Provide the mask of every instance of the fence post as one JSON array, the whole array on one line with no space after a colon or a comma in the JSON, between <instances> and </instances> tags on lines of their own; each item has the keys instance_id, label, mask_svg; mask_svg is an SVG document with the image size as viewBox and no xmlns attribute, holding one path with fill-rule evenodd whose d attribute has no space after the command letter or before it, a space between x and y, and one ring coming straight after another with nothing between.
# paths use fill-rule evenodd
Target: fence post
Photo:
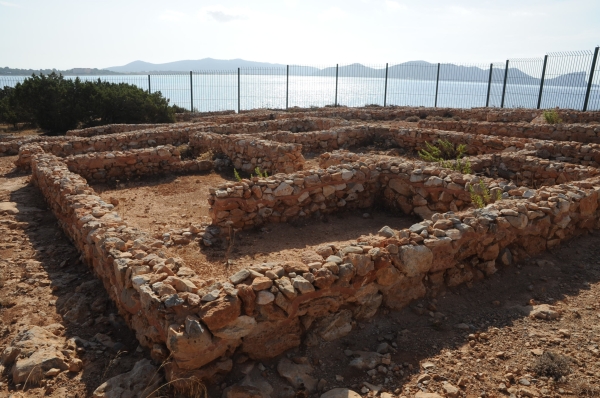
<instances>
[{"instance_id":1,"label":"fence post","mask_svg":"<svg viewBox=\"0 0 600 398\"><path fill-rule=\"evenodd\" d=\"M488 87L487 92L486 103L485 107L489 107L489 103L491 88L492 77L493 69L493 63L490 64L490 69L488 81Z\"/></svg>"},{"instance_id":2,"label":"fence post","mask_svg":"<svg viewBox=\"0 0 600 398\"><path fill-rule=\"evenodd\" d=\"M338 89L338 64L336 64L336 72L335 89L335 95L334 106L337 107L337 103Z\"/></svg>"},{"instance_id":3,"label":"fence post","mask_svg":"<svg viewBox=\"0 0 600 398\"><path fill-rule=\"evenodd\" d=\"M434 107L437 107L438 92L439 82L440 67L440 63L439 62L437 66L436 85L435 94Z\"/></svg>"},{"instance_id":4,"label":"fence post","mask_svg":"<svg viewBox=\"0 0 600 398\"><path fill-rule=\"evenodd\" d=\"M238 115L240 112L240 79L240 68L238 68L238 101Z\"/></svg>"},{"instance_id":5,"label":"fence post","mask_svg":"<svg viewBox=\"0 0 600 398\"><path fill-rule=\"evenodd\" d=\"M287 65L286 72L286 110L288 110L289 96L289 65Z\"/></svg>"},{"instance_id":6,"label":"fence post","mask_svg":"<svg viewBox=\"0 0 600 398\"><path fill-rule=\"evenodd\" d=\"M190 94L191 102L190 111L193 112L194 112L193 101L193 88L192 71L190 71Z\"/></svg>"},{"instance_id":7,"label":"fence post","mask_svg":"<svg viewBox=\"0 0 600 398\"><path fill-rule=\"evenodd\" d=\"M509 60L506 61L505 72L504 77L502 94L501 101L501 108L503 108L504 107L505 95L507 80L508 71L509 65Z\"/></svg>"},{"instance_id":8,"label":"fence post","mask_svg":"<svg viewBox=\"0 0 600 398\"><path fill-rule=\"evenodd\" d=\"M583 112L587 110L588 103L592 85L594 74L595 67L598 56L599 49L600 47L596 47L595 49L591 68L587 87L585 97L583 109Z\"/></svg>"},{"instance_id":9,"label":"fence post","mask_svg":"<svg viewBox=\"0 0 600 398\"><path fill-rule=\"evenodd\" d=\"M540 83L540 87L537 105L537 109L540 109L542 97L544 83L547 63L548 55L545 55L543 64L543 68Z\"/></svg>"},{"instance_id":10,"label":"fence post","mask_svg":"<svg viewBox=\"0 0 600 398\"><path fill-rule=\"evenodd\" d=\"M148 93L151 94L151 78L149 74L148 77Z\"/></svg>"},{"instance_id":11,"label":"fence post","mask_svg":"<svg viewBox=\"0 0 600 398\"><path fill-rule=\"evenodd\" d=\"M385 78L384 95L384 99L383 106L386 107L387 99L387 92L388 74L388 63L386 63Z\"/></svg>"}]
</instances>

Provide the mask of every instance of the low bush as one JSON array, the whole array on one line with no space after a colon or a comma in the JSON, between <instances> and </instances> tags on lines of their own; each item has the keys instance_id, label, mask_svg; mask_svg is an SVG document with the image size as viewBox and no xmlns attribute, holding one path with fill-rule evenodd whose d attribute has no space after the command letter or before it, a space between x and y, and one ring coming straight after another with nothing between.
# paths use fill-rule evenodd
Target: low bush
<instances>
[{"instance_id":1,"label":"low bush","mask_svg":"<svg viewBox=\"0 0 600 398\"><path fill-rule=\"evenodd\" d=\"M489 187L481 180L480 180L477 186L469 185L469 191L472 203L478 208L483 208L489 204L502 199L502 195L501 191L496 191L496 195L493 195Z\"/></svg>"},{"instance_id":2,"label":"low bush","mask_svg":"<svg viewBox=\"0 0 600 398\"><path fill-rule=\"evenodd\" d=\"M543 116L546 122L550 124L557 124L562 123L562 120L556 109L553 109L549 110L544 110L543 112Z\"/></svg>"},{"instance_id":3,"label":"low bush","mask_svg":"<svg viewBox=\"0 0 600 398\"><path fill-rule=\"evenodd\" d=\"M448 141L440 138L434 145L426 141L425 144L426 148L418 151L419 156L425 161L432 162L437 162L442 167L447 168L466 174L472 174L471 165L469 160L463 161L461 160L466 152L466 145L464 144L455 145Z\"/></svg>"},{"instance_id":4,"label":"low bush","mask_svg":"<svg viewBox=\"0 0 600 398\"><path fill-rule=\"evenodd\" d=\"M406 122L417 122L421 119L417 116L410 116L405 119Z\"/></svg>"},{"instance_id":5,"label":"low bush","mask_svg":"<svg viewBox=\"0 0 600 398\"><path fill-rule=\"evenodd\" d=\"M31 123L54 134L64 133L68 130L83 127L115 123L167 123L175 121L173 109L159 91L151 94L136 86L124 83L117 84L99 81L82 81L78 78L74 79L66 79L61 75L54 73L48 75L35 75L17 84L14 88L6 87L0 90L0 122L12 124L16 127L17 123Z\"/></svg>"},{"instance_id":6,"label":"low bush","mask_svg":"<svg viewBox=\"0 0 600 398\"><path fill-rule=\"evenodd\" d=\"M536 359L533 368L535 374L541 377L550 377L556 380L571 373L570 362L568 358L563 355L549 351L545 351L541 356Z\"/></svg>"}]
</instances>

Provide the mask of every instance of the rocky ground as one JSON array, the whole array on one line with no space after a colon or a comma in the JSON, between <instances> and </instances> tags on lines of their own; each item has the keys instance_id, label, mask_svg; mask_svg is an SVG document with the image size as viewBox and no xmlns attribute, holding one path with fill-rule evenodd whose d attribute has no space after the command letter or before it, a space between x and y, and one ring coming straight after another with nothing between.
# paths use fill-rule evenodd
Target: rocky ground
<instances>
[{"instance_id":1,"label":"rocky ground","mask_svg":"<svg viewBox=\"0 0 600 398\"><path fill-rule=\"evenodd\" d=\"M438 294L435 298L419 301L399 313L382 310L369 322L339 326L353 328L348 336L312 347L311 340L279 358L259 364L240 354L234 358L234 371L222 382L208 389L208 397L318 397L326 391L337 388L353 390L357 395L341 390L325 393L324 398L369 396L418 398L461 397L600 397L600 244L600 232L578 238L551 252L502 269L490 278ZM109 301L103 287L79 260L79 255L61 231L37 189L29 184L27 175L13 172L14 157L0 158L0 363L0 396L107 397L146 396L161 384L162 373L148 361L148 352L142 350ZM177 392L163 387L160 396L176 396Z\"/></svg>"},{"instance_id":2,"label":"rocky ground","mask_svg":"<svg viewBox=\"0 0 600 398\"><path fill-rule=\"evenodd\" d=\"M129 224L152 233L155 238L163 240L168 235L165 253L170 257L179 257L203 279L227 278L241 269L266 262L294 260L300 257L302 251L309 247L331 244L341 248L361 235L375 233L385 225L398 229L406 228L421 220L415 217L401 216L380 210L368 210L367 216L361 211L329 215L317 220L299 221L293 223L271 224L257 230L241 231L235 234L233 246L215 245L209 248L199 243L200 239L194 230L210 223L208 197L210 188L234 179L233 175L212 172L200 175L160 176L120 182L116 184L93 184L94 188L107 203L117 203L117 210Z\"/></svg>"},{"instance_id":3,"label":"rocky ground","mask_svg":"<svg viewBox=\"0 0 600 398\"><path fill-rule=\"evenodd\" d=\"M237 367L225 384L258 384L266 382L276 391L289 390L289 383L282 381L280 375L293 374L288 379L305 381L305 385L316 385L315 389L349 388L363 396L435 398L440 397L600 397L600 263L598 259L600 234L596 233L575 240L554 251L503 269L488 279L441 293L437 297L413 303L410 307L398 312L382 311L367 323L352 325L354 330L344 338L314 347L301 346L282 359L256 365L242 356L236 360L242 365ZM291 391L281 396L294 396Z\"/></svg>"}]
</instances>

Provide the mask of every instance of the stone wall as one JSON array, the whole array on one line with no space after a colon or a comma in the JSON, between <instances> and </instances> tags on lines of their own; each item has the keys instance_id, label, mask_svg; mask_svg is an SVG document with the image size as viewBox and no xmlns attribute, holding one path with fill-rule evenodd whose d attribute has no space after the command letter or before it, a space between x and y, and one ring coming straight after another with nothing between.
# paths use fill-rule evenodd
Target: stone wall
<instances>
[{"instance_id":1,"label":"stone wall","mask_svg":"<svg viewBox=\"0 0 600 398\"><path fill-rule=\"evenodd\" d=\"M499 178L503 178L512 182L514 187L530 187L551 186L568 182L584 180L598 175L599 171L596 167L586 166L544 159L540 159L535 151L519 151L517 152L501 153L489 155L485 155L463 159L463 162L469 161L473 172L479 173L483 173Z\"/></svg>"},{"instance_id":2,"label":"stone wall","mask_svg":"<svg viewBox=\"0 0 600 398\"><path fill-rule=\"evenodd\" d=\"M160 257L162 243L124 223L111 204L104 203L80 176L69 171L63 160L49 154L39 153L32 157L32 180L40 189L65 231L101 280L123 317L134 330L141 344L149 348L154 358L173 358L166 371L170 379L194 376L204 380L231 369L233 352L241 352L257 360L268 359L300 344L304 335L308 345L336 339L353 331L352 321L368 319L374 315L382 303L392 309L402 308L415 299L467 282L485 278L516 259L554 247L577 233L599 227L598 196L600 182L599 178L535 190L527 200L502 200L484 209L468 209L460 213L434 213L430 219L398 232L385 227L378 235L362 236L348 246L337 247L329 245L306 249L297 260L257 265L240 271L226 280L214 282L209 285L178 259ZM358 186L359 171L364 174L363 192L370 190L366 183L376 172L391 180L405 171L404 166L389 164L388 170L380 159L374 169L368 163L356 168L332 168L317 181L316 174L306 175L302 182L307 188L331 186L337 192L336 183ZM409 179L419 179L414 183L441 182L452 176L426 175L423 169L411 171ZM286 176L292 182L269 187L273 192L301 186L298 174ZM243 182L238 189L226 190L227 195L246 189Z\"/></svg>"},{"instance_id":3,"label":"stone wall","mask_svg":"<svg viewBox=\"0 0 600 398\"><path fill-rule=\"evenodd\" d=\"M427 117L457 117L463 120L470 120L496 122L529 122L543 114L543 110L523 109L473 108L466 109L458 108L401 107L392 106L390 107L371 107L357 108L339 107L312 109L314 108L291 108L286 113L280 112L277 117L294 117L296 116L286 116L300 113L318 117L339 117L349 120L403 120L410 116L417 116L423 119ZM600 122L600 111L591 111L583 112L571 110L559 109L558 112L561 118L567 123L581 123Z\"/></svg>"},{"instance_id":4,"label":"stone wall","mask_svg":"<svg viewBox=\"0 0 600 398\"><path fill-rule=\"evenodd\" d=\"M276 175L267 179L259 178L230 183L211 189L209 202L211 206L210 212L213 223L227 230L231 226L235 228L250 228L267 223L285 222L317 214L325 214L344 210L370 208L378 202L407 214L415 213L425 219L435 212L458 211L470 206L469 184L476 186L481 178L491 189L499 184L489 178L466 175L441 168L434 164L417 161L412 162L392 157L382 156L359 157L353 162L341 162L332 166L329 154L323 154L320 165L326 169L310 170L289 175Z\"/></svg>"},{"instance_id":5,"label":"stone wall","mask_svg":"<svg viewBox=\"0 0 600 398\"><path fill-rule=\"evenodd\" d=\"M600 143L600 124L542 124L520 123L477 122L465 121L443 120L445 121L422 120L417 124L421 128L436 129L448 131L457 131L467 133L494 136L526 138L531 138L547 140L566 141L573 141L585 143Z\"/></svg>"},{"instance_id":6,"label":"stone wall","mask_svg":"<svg viewBox=\"0 0 600 398\"><path fill-rule=\"evenodd\" d=\"M185 122L196 121L196 119L201 119L206 117L219 116L230 115L234 115L237 113L233 110L228 110L224 111L202 112L194 112L176 113L175 115L177 122Z\"/></svg>"},{"instance_id":7,"label":"stone wall","mask_svg":"<svg viewBox=\"0 0 600 398\"><path fill-rule=\"evenodd\" d=\"M237 134L233 135L224 135L208 133L195 133L190 135L189 145L197 154L210 150L216 153L221 153L227 155L236 169L249 173L253 173L256 167L271 174L278 173L288 173L302 169L305 161L302 155L302 145L290 143L286 144L273 141L260 140L250 135Z\"/></svg>"},{"instance_id":8,"label":"stone wall","mask_svg":"<svg viewBox=\"0 0 600 398\"><path fill-rule=\"evenodd\" d=\"M150 148L165 145L176 145L188 144L190 132L201 127L193 125L179 125L178 128L166 127L155 129L108 135L91 137L54 137L59 139L34 141L35 145L39 146L44 152L53 154L60 157L70 156L88 153L116 151L125 151L135 149ZM29 146L24 144L19 146L19 157L16 163L17 167L28 169L30 161Z\"/></svg>"},{"instance_id":9,"label":"stone wall","mask_svg":"<svg viewBox=\"0 0 600 398\"><path fill-rule=\"evenodd\" d=\"M170 145L127 151L101 152L70 156L63 159L69 170L82 176L88 181L103 182L111 180L124 180L140 176L160 174L207 171L213 169L213 162L208 160L188 160L182 161L178 149Z\"/></svg>"},{"instance_id":10,"label":"stone wall","mask_svg":"<svg viewBox=\"0 0 600 398\"><path fill-rule=\"evenodd\" d=\"M99 135L107 135L128 132L142 130L147 130L162 127L170 124L110 124L101 126L87 128L81 129L76 129L67 131L65 135L68 136L89 137Z\"/></svg>"}]
</instances>

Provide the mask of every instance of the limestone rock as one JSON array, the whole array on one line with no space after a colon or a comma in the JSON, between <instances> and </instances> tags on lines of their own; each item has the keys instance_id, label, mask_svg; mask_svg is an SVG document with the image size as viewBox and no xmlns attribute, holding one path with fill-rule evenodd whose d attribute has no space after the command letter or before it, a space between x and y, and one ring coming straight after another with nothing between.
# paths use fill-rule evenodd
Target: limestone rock
<instances>
[{"instance_id":1,"label":"limestone rock","mask_svg":"<svg viewBox=\"0 0 600 398\"><path fill-rule=\"evenodd\" d=\"M149 359L142 359L135 364L134 368L130 371L114 377L101 384L93 393L92 398L127 398L150 397L155 397L156 393L150 395L161 383L161 377L155 366L154 367Z\"/></svg>"},{"instance_id":2,"label":"limestone rock","mask_svg":"<svg viewBox=\"0 0 600 398\"><path fill-rule=\"evenodd\" d=\"M273 285L273 283L271 279L267 277L258 277L253 280L252 285L253 290L258 291L260 291L268 289Z\"/></svg>"},{"instance_id":3,"label":"limestone rock","mask_svg":"<svg viewBox=\"0 0 600 398\"><path fill-rule=\"evenodd\" d=\"M329 315L318 322L316 327L316 331L323 340L327 341L331 341L347 335L352 329L352 312L349 310L343 310L337 313Z\"/></svg>"},{"instance_id":4,"label":"limestone rock","mask_svg":"<svg viewBox=\"0 0 600 398\"><path fill-rule=\"evenodd\" d=\"M414 397L415 398L444 398L444 397L436 393L418 392L417 392Z\"/></svg>"},{"instance_id":5,"label":"limestone rock","mask_svg":"<svg viewBox=\"0 0 600 398\"><path fill-rule=\"evenodd\" d=\"M242 269L230 277L229 280L235 285L239 284L240 283L250 276L250 271L246 269Z\"/></svg>"},{"instance_id":6,"label":"limestone rock","mask_svg":"<svg viewBox=\"0 0 600 398\"><path fill-rule=\"evenodd\" d=\"M220 329L213 331L213 335L225 339L238 339L243 337L247 335L256 327L257 323L253 317L243 315L238 317L235 321Z\"/></svg>"},{"instance_id":7,"label":"limestone rock","mask_svg":"<svg viewBox=\"0 0 600 398\"><path fill-rule=\"evenodd\" d=\"M454 398L458 397L460 392L459 388L447 382L442 383L442 388L446 396L450 398Z\"/></svg>"},{"instance_id":8,"label":"limestone rock","mask_svg":"<svg viewBox=\"0 0 600 398\"><path fill-rule=\"evenodd\" d=\"M547 320L551 320L558 319L560 315L553 307L547 304L542 304L538 305L530 306L526 307L529 312L529 317Z\"/></svg>"},{"instance_id":9,"label":"limestone rock","mask_svg":"<svg viewBox=\"0 0 600 398\"><path fill-rule=\"evenodd\" d=\"M395 231L388 226L385 226L378 231L379 236L381 236L387 238L392 238L396 236L396 235Z\"/></svg>"},{"instance_id":10,"label":"limestone rock","mask_svg":"<svg viewBox=\"0 0 600 398\"><path fill-rule=\"evenodd\" d=\"M302 295L303 294L309 293L315 291L314 286L304 278L301 276L296 276L296 277L292 279L292 284L294 288L298 289Z\"/></svg>"},{"instance_id":11,"label":"limestone rock","mask_svg":"<svg viewBox=\"0 0 600 398\"><path fill-rule=\"evenodd\" d=\"M272 358L289 349L300 345L301 341L300 337L302 332L299 319L295 318L293 319L287 319L279 321L270 321L260 322L249 335L245 336L243 340L242 351L246 353L252 358L258 360Z\"/></svg>"},{"instance_id":12,"label":"limestone rock","mask_svg":"<svg viewBox=\"0 0 600 398\"><path fill-rule=\"evenodd\" d=\"M353 264L356 271L357 275L363 276L374 270L374 263L369 255L361 254L351 253L347 255L348 260Z\"/></svg>"},{"instance_id":13,"label":"limestone rock","mask_svg":"<svg viewBox=\"0 0 600 398\"><path fill-rule=\"evenodd\" d=\"M355 351L351 354L357 356L350 362L349 366L360 370L373 369L382 362L384 356L380 354L375 352L359 351Z\"/></svg>"},{"instance_id":14,"label":"limestone rock","mask_svg":"<svg viewBox=\"0 0 600 398\"><path fill-rule=\"evenodd\" d=\"M236 319L240 315L241 309L241 300L236 297L226 296L205 304L198 313L203 322L207 325L210 330L220 329Z\"/></svg>"},{"instance_id":15,"label":"limestone rock","mask_svg":"<svg viewBox=\"0 0 600 398\"><path fill-rule=\"evenodd\" d=\"M306 358L300 363L294 363L287 358L282 358L277 366L277 370L280 376L286 379L294 388L298 389L304 386L307 390L311 392L315 391L318 380L309 375L315 370L308 362Z\"/></svg>"},{"instance_id":16,"label":"limestone rock","mask_svg":"<svg viewBox=\"0 0 600 398\"><path fill-rule=\"evenodd\" d=\"M417 246L405 245L400 248L400 256L403 266L401 270L405 272L409 278L428 272L432 265L433 257L432 251L428 248L424 246L418 245Z\"/></svg>"},{"instance_id":17,"label":"limestone rock","mask_svg":"<svg viewBox=\"0 0 600 398\"><path fill-rule=\"evenodd\" d=\"M318 253L320 252L310 250L306 250L301 253L301 261L305 264L310 264L316 262L322 262L324 256L320 254ZM326 255L330 255L333 254L333 250L328 246L324 246L326 247L320 248L317 250L322 249L320 253L330 253ZM328 249L330 250L325 250Z\"/></svg>"},{"instance_id":18,"label":"limestone rock","mask_svg":"<svg viewBox=\"0 0 600 398\"><path fill-rule=\"evenodd\" d=\"M256 300L256 304L261 305L266 305L274 301L275 300L275 296L271 292L267 291L259 291Z\"/></svg>"},{"instance_id":19,"label":"limestone rock","mask_svg":"<svg viewBox=\"0 0 600 398\"><path fill-rule=\"evenodd\" d=\"M61 351L62 345L62 340L46 329L36 326L34 326L29 329L18 334L3 351L1 356L2 364L7 367L13 364L11 372L14 384L19 384L28 380L28 384L35 385L39 383L43 378L46 372L52 369L67 370L68 366Z\"/></svg>"},{"instance_id":20,"label":"limestone rock","mask_svg":"<svg viewBox=\"0 0 600 398\"><path fill-rule=\"evenodd\" d=\"M213 339L209 330L194 316L187 316L184 330L177 325L171 325L168 330L167 341L167 345L178 367L182 369L192 369L200 367L222 356L230 347L239 345L239 340L229 340Z\"/></svg>"},{"instance_id":21,"label":"limestone rock","mask_svg":"<svg viewBox=\"0 0 600 398\"><path fill-rule=\"evenodd\" d=\"M320 396L320 398L361 398L361 395L351 390L344 388L337 388L330 390Z\"/></svg>"}]
</instances>

